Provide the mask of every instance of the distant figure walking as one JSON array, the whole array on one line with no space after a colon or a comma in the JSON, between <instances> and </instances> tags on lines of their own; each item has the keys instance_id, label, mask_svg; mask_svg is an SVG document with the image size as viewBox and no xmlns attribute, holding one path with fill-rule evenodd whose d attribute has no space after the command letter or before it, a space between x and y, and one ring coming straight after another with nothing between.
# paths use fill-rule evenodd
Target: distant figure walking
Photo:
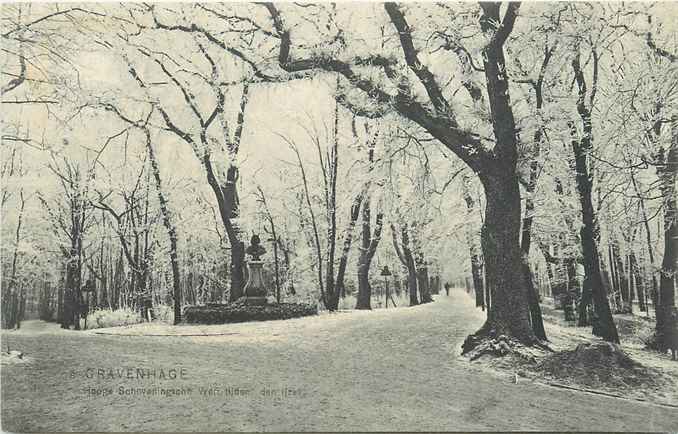
<instances>
[{"instance_id":1,"label":"distant figure walking","mask_svg":"<svg viewBox=\"0 0 678 434\"><path fill-rule=\"evenodd\" d=\"M446 282L444 285L445 293L446 291L446 296L449 296L450 285L449 282Z\"/></svg>"}]
</instances>

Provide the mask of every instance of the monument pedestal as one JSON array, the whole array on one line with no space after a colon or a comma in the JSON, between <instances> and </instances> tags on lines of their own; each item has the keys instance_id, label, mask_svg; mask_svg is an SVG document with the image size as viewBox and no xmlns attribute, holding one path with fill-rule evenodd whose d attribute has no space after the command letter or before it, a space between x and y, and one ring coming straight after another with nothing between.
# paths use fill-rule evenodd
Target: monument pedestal
<instances>
[{"instance_id":1,"label":"monument pedestal","mask_svg":"<svg viewBox=\"0 0 678 434\"><path fill-rule=\"evenodd\" d=\"M246 305L257 306L266 305L267 303L267 298L265 297L252 297L244 296L239 300L242 300Z\"/></svg>"},{"instance_id":2,"label":"monument pedestal","mask_svg":"<svg viewBox=\"0 0 678 434\"><path fill-rule=\"evenodd\" d=\"M263 277L263 261L257 261L253 260L248 262L249 277L244 289L244 295L240 300L244 301L245 304L250 305L263 305L267 304L267 291Z\"/></svg>"}]
</instances>

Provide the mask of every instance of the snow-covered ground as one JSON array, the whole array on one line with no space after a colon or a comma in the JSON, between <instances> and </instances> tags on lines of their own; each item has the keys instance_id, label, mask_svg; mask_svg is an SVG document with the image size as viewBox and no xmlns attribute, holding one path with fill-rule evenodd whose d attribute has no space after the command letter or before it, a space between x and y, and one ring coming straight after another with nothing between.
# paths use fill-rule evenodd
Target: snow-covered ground
<instances>
[{"instance_id":1,"label":"snow-covered ground","mask_svg":"<svg viewBox=\"0 0 678 434\"><path fill-rule=\"evenodd\" d=\"M628 371L628 378L624 378L625 372L615 372L615 367L609 366L610 380L606 381L587 381L579 386L589 389L594 389L628 398L648 400L675 405L678 412L678 362L671 360L670 356L645 349L644 340L648 338L654 329L654 323L643 316L615 315L615 322L624 322L623 327L618 327L621 341L621 349L633 360L643 366ZM592 336L590 327L577 327L564 321L563 311L555 311L547 305L543 308L546 331L552 348L557 351L574 350L577 345L584 343L593 343L602 342L599 338ZM564 376L549 379L573 386L578 386L576 379L568 379ZM602 374L592 369L588 374L593 377Z\"/></svg>"},{"instance_id":2,"label":"snow-covered ground","mask_svg":"<svg viewBox=\"0 0 678 434\"><path fill-rule=\"evenodd\" d=\"M291 320L234 324L218 326L169 326L150 324L112 330L66 331L39 323L27 324L20 332L2 332L2 346L23 352L32 362L2 366L2 428L6 431L306 431L533 430L678 431L678 411L662 406L550 387L521 377L517 383L513 372L491 371L458 355L464 338L483 323L484 313L474 308L472 299L459 290L448 296L438 296L435 302L418 307L371 311L349 311ZM172 379L159 379L159 371L168 372L183 373ZM139 377L136 369L154 371L154 378ZM187 391L191 393L162 394L161 389ZM145 395L126 392L146 389ZM175 336L150 336L161 332Z\"/></svg>"}]
</instances>

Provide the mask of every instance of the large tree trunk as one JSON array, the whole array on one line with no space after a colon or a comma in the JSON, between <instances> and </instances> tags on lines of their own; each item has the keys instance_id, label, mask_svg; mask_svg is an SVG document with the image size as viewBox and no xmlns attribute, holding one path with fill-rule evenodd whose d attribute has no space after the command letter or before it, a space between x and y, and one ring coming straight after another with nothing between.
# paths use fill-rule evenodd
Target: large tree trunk
<instances>
[{"instance_id":1,"label":"large tree trunk","mask_svg":"<svg viewBox=\"0 0 678 434\"><path fill-rule=\"evenodd\" d=\"M371 309L371 286L369 280L369 273L372 260L376 252L377 247L380 240L383 220L383 213L377 213L375 229L373 235L371 228L371 204L369 196L367 196L362 209L361 244L357 273L358 279L358 291L356 305L356 309ZM375 143L373 139L368 145L368 154L369 168L368 173L372 173L374 161L374 147ZM352 123L354 134L356 137L355 127ZM365 124L366 132L369 126ZM368 195L367 188L364 194Z\"/></svg>"},{"instance_id":2,"label":"large tree trunk","mask_svg":"<svg viewBox=\"0 0 678 434\"><path fill-rule=\"evenodd\" d=\"M231 221L239 216L239 203L237 189L238 169L235 165L230 165L227 170L226 181L222 186L215 175L211 160L210 154L206 152L203 157L203 165L205 168L208 182L215 195L223 225L224 225L231 249L231 253L230 276L231 280L230 284L229 301L234 301L243 296L243 291L245 283L245 245L241 238L240 228Z\"/></svg>"},{"instance_id":3,"label":"large tree trunk","mask_svg":"<svg viewBox=\"0 0 678 434\"><path fill-rule=\"evenodd\" d=\"M229 301L234 301L243 296L245 283L245 243L234 237L231 241L231 254L230 277L231 277L230 286Z\"/></svg>"},{"instance_id":4,"label":"large tree trunk","mask_svg":"<svg viewBox=\"0 0 678 434\"><path fill-rule=\"evenodd\" d=\"M657 347L661 350L678 348L678 321L675 303L676 277L676 272L678 268L678 213L676 183L678 176L678 121L674 120L672 127L672 140L670 148L665 160L660 152L660 162L662 166L657 170L661 181L661 190L664 202L664 255L662 263L658 301L656 309L656 335Z\"/></svg>"},{"instance_id":5,"label":"large tree trunk","mask_svg":"<svg viewBox=\"0 0 678 434\"><path fill-rule=\"evenodd\" d=\"M376 252L377 247L381 237L381 233L383 217L382 213L377 213L375 228L373 234L371 228L371 212L369 200L366 200L363 206L362 219L362 231L361 248L358 263L358 292L356 305L356 309L371 309L371 288L369 280L369 272L372 260Z\"/></svg>"},{"instance_id":6,"label":"large tree trunk","mask_svg":"<svg viewBox=\"0 0 678 434\"><path fill-rule=\"evenodd\" d=\"M399 245L397 237L397 233L394 225L392 223L391 229L394 247L398 257L407 271L407 283L409 294L409 300L410 306L414 306L420 304L417 295L417 276L415 263L410 246L409 236L408 232L407 225L403 225L400 232L401 233L402 249Z\"/></svg>"},{"instance_id":7,"label":"large tree trunk","mask_svg":"<svg viewBox=\"0 0 678 434\"><path fill-rule=\"evenodd\" d=\"M484 187L486 199L485 219L481 236L481 241L485 266L486 285L491 301L486 322L477 332L466 339L462 347L464 353L474 349L482 339L493 339L503 335L531 346L538 342L530 324L528 295L524 284L520 246L521 202L517 169L518 156L515 119L512 112L503 46L505 31L511 32L513 22L507 22L507 17L515 17L519 4L509 4L504 20L505 28L497 32L496 22L500 22L500 3L480 3L483 13L480 19L481 29L492 38L483 50L486 84L496 143L494 149L496 159L485 163L478 173Z\"/></svg>"},{"instance_id":8,"label":"large tree trunk","mask_svg":"<svg viewBox=\"0 0 678 434\"><path fill-rule=\"evenodd\" d=\"M486 286L492 301L487 320L480 330L467 338L462 347L464 352L468 352L475 347L483 337L496 338L503 334L529 345L536 343L536 338L530 324L528 295L524 282L520 245L519 241L521 212L519 187L516 173L506 167L496 169L494 173L487 173L480 175L485 189L486 200L485 221L481 235L486 274Z\"/></svg>"},{"instance_id":9,"label":"large tree trunk","mask_svg":"<svg viewBox=\"0 0 678 434\"><path fill-rule=\"evenodd\" d=\"M358 290L356 304L355 309L364 310L371 310L371 288L369 280L369 273L365 266L359 263L358 266L357 276L358 278Z\"/></svg>"},{"instance_id":10,"label":"large tree trunk","mask_svg":"<svg viewBox=\"0 0 678 434\"><path fill-rule=\"evenodd\" d=\"M364 192L362 192L356 196L352 204L350 212L350 217L348 229L347 229L337 273L336 285L336 289L340 297L345 297L345 275L348 263L348 259L352 242L353 234L357 219L359 217L361 205L363 200Z\"/></svg>"},{"instance_id":11,"label":"large tree trunk","mask_svg":"<svg viewBox=\"0 0 678 434\"><path fill-rule=\"evenodd\" d=\"M223 221L231 248L231 263L230 268L231 280L229 300L234 301L243 296L243 292L245 283L245 243L241 239L240 228L233 224L232 219L237 218L239 214L239 203L236 183L238 176L238 168L232 165L228 167L226 183L222 188L223 194L223 205L226 217Z\"/></svg>"}]
</instances>

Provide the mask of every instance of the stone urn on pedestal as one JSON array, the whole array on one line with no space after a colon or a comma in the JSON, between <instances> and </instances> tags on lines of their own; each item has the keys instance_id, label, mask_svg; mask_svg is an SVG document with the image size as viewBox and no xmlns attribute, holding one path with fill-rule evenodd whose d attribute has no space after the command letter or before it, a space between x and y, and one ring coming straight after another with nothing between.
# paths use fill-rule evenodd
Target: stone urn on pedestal
<instances>
[{"instance_id":1,"label":"stone urn on pedestal","mask_svg":"<svg viewBox=\"0 0 678 434\"><path fill-rule=\"evenodd\" d=\"M267 302L267 291L263 276L263 262L259 259L266 251L264 247L260 245L260 237L256 234L251 237L250 246L246 249L246 253L252 258L248 263L249 276L246 284L244 288L244 294L241 299L248 305L265 305Z\"/></svg>"}]
</instances>

